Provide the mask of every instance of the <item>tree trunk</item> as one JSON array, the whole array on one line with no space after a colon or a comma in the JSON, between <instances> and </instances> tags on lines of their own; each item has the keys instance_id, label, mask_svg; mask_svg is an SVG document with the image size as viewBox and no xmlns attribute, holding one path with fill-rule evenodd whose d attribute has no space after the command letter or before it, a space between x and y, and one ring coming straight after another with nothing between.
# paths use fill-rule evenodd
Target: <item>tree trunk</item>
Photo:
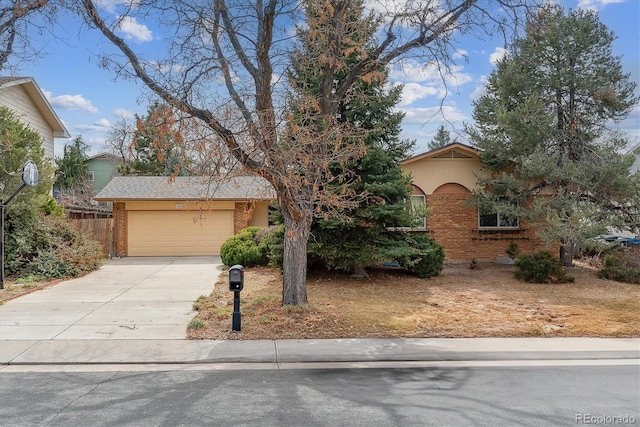
<instances>
[{"instance_id":1,"label":"tree trunk","mask_svg":"<svg viewBox=\"0 0 640 427\"><path fill-rule=\"evenodd\" d=\"M560 248L560 259L563 266L568 267L573 266L573 262L574 246L573 240L569 238L565 238L567 239L563 239L562 244Z\"/></svg>"},{"instance_id":2,"label":"tree trunk","mask_svg":"<svg viewBox=\"0 0 640 427\"><path fill-rule=\"evenodd\" d=\"M299 220L295 220L285 209L282 209L285 224L284 245L283 270L283 296L282 301L283 305L302 305L307 303L307 290L306 286L307 264L307 244L310 233L313 216L304 217Z\"/></svg>"},{"instance_id":3,"label":"tree trunk","mask_svg":"<svg viewBox=\"0 0 640 427\"><path fill-rule=\"evenodd\" d=\"M368 272L367 271L365 267L360 266L358 267L354 267L353 270L353 274L350 276L353 278L369 278Z\"/></svg>"}]
</instances>

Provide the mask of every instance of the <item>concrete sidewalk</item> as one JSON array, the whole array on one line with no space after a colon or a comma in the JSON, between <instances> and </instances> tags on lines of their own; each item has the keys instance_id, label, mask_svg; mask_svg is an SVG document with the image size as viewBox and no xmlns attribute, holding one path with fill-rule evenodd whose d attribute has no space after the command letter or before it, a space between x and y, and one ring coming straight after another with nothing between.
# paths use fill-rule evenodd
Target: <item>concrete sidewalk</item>
<instances>
[{"instance_id":1,"label":"concrete sidewalk","mask_svg":"<svg viewBox=\"0 0 640 427\"><path fill-rule=\"evenodd\" d=\"M423 339L341 339L319 340L257 340L253 341L231 340L227 341L195 340L6 340L0 341L0 364L6 365L55 364L186 364L219 363L308 363L351 362L470 361L535 360L592 360L621 359L640 362L640 339L574 338L427 338Z\"/></svg>"}]
</instances>

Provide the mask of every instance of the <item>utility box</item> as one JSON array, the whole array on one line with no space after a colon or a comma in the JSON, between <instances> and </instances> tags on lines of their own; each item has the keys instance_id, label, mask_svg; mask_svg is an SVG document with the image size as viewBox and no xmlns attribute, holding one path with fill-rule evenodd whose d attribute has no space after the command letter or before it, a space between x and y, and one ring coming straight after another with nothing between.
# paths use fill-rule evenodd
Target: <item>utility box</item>
<instances>
[{"instance_id":1,"label":"utility box","mask_svg":"<svg viewBox=\"0 0 640 427\"><path fill-rule=\"evenodd\" d=\"M242 290L244 285L244 267L241 265L233 265L229 270L229 290L231 291L238 292Z\"/></svg>"}]
</instances>

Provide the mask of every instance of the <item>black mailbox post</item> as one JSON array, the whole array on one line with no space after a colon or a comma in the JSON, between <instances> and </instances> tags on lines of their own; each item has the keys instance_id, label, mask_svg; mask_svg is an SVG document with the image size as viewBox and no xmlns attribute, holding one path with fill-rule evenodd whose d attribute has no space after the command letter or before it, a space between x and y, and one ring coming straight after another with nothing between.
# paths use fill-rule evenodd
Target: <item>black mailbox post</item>
<instances>
[{"instance_id":1,"label":"black mailbox post","mask_svg":"<svg viewBox=\"0 0 640 427\"><path fill-rule=\"evenodd\" d=\"M241 331L241 323L240 300L240 292L243 288L244 284L244 267L241 265L234 265L229 270L229 289L234 292L234 308L232 320L232 331Z\"/></svg>"}]
</instances>

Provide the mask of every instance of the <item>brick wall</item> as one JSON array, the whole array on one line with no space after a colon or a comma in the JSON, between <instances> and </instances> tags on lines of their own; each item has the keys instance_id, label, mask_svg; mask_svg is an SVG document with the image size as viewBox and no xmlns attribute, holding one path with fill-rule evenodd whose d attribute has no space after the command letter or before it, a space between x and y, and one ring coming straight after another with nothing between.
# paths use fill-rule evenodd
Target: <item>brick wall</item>
<instances>
[{"instance_id":1,"label":"brick wall","mask_svg":"<svg viewBox=\"0 0 640 427\"><path fill-rule=\"evenodd\" d=\"M125 206L125 202L115 202L113 205L113 215L115 223L115 256L128 256L127 245L127 220Z\"/></svg>"},{"instance_id":2,"label":"brick wall","mask_svg":"<svg viewBox=\"0 0 640 427\"><path fill-rule=\"evenodd\" d=\"M236 234L241 230L247 227L253 213L253 204L245 202L236 202L234 212L234 234Z\"/></svg>"},{"instance_id":3,"label":"brick wall","mask_svg":"<svg viewBox=\"0 0 640 427\"><path fill-rule=\"evenodd\" d=\"M465 201L470 194L437 194L427 195L426 203L432 210L427 221L427 231L434 239L438 243L444 247L446 261L467 261L473 259L480 261L494 261L497 256L505 256L505 251L512 241L516 243L523 254L529 254L543 249L542 243L534 237L534 230L529 229L526 221L521 221L519 230L479 230L478 225L478 213L476 208L466 205Z\"/></svg>"}]
</instances>

